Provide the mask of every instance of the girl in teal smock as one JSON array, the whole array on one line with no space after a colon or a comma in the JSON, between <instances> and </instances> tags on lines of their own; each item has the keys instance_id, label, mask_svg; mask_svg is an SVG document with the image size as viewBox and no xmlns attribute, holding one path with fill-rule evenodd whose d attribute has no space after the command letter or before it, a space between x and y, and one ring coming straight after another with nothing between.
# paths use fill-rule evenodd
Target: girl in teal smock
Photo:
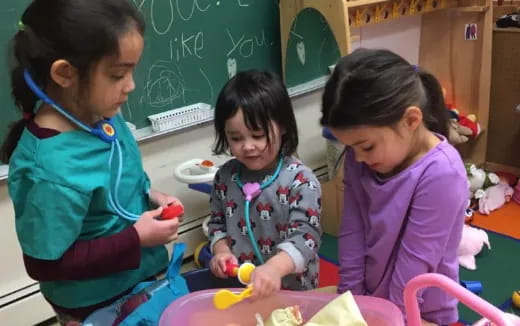
<instances>
[{"instance_id":1,"label":"girl in teal smock","mask_svg":"<svg viewBox=\"0 0 520 326\"><path fill-rule=\"evenodd\" d=\"M177 239L178 219L163 221L158 219L164 206L180 203L176 198L150 189L150 182L143 169L140 153L135 141L118 111L134 88L133 73L142 53L144 25L143 19L132 5L125 0L54 0L34 0L25 11L12 44L15 56L11 79L14 100L24 117L13 126L1 149L2 159L9 164L9 193L14 204L17 235L23 252L26 269L30 276L39 281L42 293L56 311L60 323L80 322L94 310L112 303L141 281L153 277L166 268L169 259L164 244ZM116 133L120 151L111 152L111 144L84 130L46 102L41 103L28 86L27 75L31 76L34 83L67 112L78 118L79 123L92 127L107 118L112 118L112 127ZM135 220L122 217L121 210L135 214Z\"/></svg>"}]
</instances>

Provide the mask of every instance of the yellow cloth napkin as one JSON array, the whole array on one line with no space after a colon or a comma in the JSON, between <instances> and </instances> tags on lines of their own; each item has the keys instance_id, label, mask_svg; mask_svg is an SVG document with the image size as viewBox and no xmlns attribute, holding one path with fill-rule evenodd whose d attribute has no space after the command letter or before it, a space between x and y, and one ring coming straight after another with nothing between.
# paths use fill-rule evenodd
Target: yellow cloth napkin
<instances>
[{"instance_id":1,"label":"yellow cloth napkin","mask_svg":"<svg viewBox=\"0 0 520 326\"><path fill-rule=\"evenodd\" d=\"M329 303L313 316L305 326L368 326L365 320L364 320L351 292L346 292Z\"/></svg>"},{"instance_id":2,"label":"yellow cloth napkin","mask_svg":"<svg viewBox=\"0 0 520 326\"><path fill-rule=\"evenodd\" d=\"M259 322L256 326L297 326L302 325L303 322L301 314L297 306L291 307L286 308L274 310L271 314L266 320L262 322L258 320Z\"/></svg>"}]
</instances>

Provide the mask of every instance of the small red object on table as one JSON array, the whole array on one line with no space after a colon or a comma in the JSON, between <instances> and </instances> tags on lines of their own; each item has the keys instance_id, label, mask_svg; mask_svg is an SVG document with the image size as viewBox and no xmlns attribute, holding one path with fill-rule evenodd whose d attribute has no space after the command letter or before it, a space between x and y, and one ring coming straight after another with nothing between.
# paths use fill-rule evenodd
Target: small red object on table
<instances>
[{"instance_id":1,"label":"small red object on table","mask_svg":"<svg viewBox=\"0 0 520 326\"><path fill-rule=\"evenodd\" d=\"M235 264L234 264L230 261L226 261L225 265L226 267L225 274L229 276L230 277L236 277L238 273L239 265Z\"/></svg>"},{"instance_id":2,"label":"small red object on table","mask_svg":"<svg viewBox=\"0 0 520 326\"><path fill-rule=\"evenodd\" d=\"M184 210L182 206L178 205L172 205L163 209L161 216L161 219L166 220L173 219L179 217L184 214Z\"/></svg>"}]
</instances>

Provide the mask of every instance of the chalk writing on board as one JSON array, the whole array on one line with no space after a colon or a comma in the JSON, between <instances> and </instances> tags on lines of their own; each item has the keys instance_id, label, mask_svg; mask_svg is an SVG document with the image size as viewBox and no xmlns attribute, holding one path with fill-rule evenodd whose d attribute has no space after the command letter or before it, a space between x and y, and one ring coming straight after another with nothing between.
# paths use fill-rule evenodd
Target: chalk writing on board
<instances>
[{"instance_id":1,"label":"chalk writing on board","mask_svg":"<svg viewBox=\"0 0 520 326\"><path fill-rule=\"evenodd\" d=\"M159 35L164 35L171 31L176 15L183 21L189 21L192 19L196 12L203 13L209 10L211 6L208 0L191 0L191 2L187 0L164 0L133 0L134 3L141 12L146 3L150 1L150 19L151 25L155 33ZM158 17L162 17L164 23L160 25Z\"/></svg>"},{"instance_id":2,"label":"chalk writing on board","mask_svg":"<svg viewBox=\"0 0 520 326\"><path fill-rule=\"evenodd\" d=\"M162 107L173 104L178 99L184 99L186 84L178 67L173 68L171 62L161 60L156 62L149 68L146 83L144 89L144 93L141 98L140 102L155 107Z\"/></svg>"},{"instance_id":3,"label":"chalk writing on board","mask_svg":"<svg viewBox=\"0 0 520 326\"><path fill-rule=\"evenodd\" d=\"M237 0L239 6L242 7L248 7L249 5L246 0Z\"/></svg>"},{"instance_id":4,"label":"chalk writing on board","mask_svg":"<svg viewBox=\"0 0 520 326\"><path fill-rule=\"evenodd\" d=\"M189 57L194 56L199 59L203 59L202 52L204 48L204 32L199 32L192 34L185 35L182 31L181 35L176 37L172 40L170 40L170 60L174 60L174 56L178 62L181 58L185 58Z\"/></svg>"},{"instance_id":5,"label":"chalk writing on board","mask_svg":"<svg viewBox=\"0 0 520 326\"><path fill-rule=\"evenodd\" d=\"M132 120L133 118L132 110L129 101L126 102L121 109L121 113L122 111L124 118L125 116L125 120ZM123 113L128 112L128 117Z\"/></svg>"},{"instance_id":6,"label":"chalk writing on board","mask_svg":"<svg viewBox=\"0 0 520 326\"><path fill-rule=\"evenodd\" d=\"M306 60L306 56L305 45L304 41L298 41L296 47L297 53L299 60L302 65L305 65Z\"/></svg>"},{"instance_id":7,"label":"chalk writing on board","mask_svg":"<svg viewBox=\"0 0 520 326\"><path fill-rule=\"evenodd\" d=\"M298 15L294 20L290 33L301 40L303 40L303 36L302 36L297 33L296 32L296 28L298 19Z\"/></svg>"},{"instance_id":8,"label":"chalk writing on board","mask_svg":"<svg viewBox=\"0 0 520 326\"><path fill-rule=\"evenodd\" d=\"M159 60L149 68L146 83L144 87L144 92L140 99L140 103L156 108L160 108L172 105L177 101L186 102L186 94L190 92L203 92L199 89L195 89L189 88L184 78L180 67L173 62L164 60ZM206 81L209 89L209 98L213 98L214 94L214 88L209 78L202 68L198 68L202 80ZM128 106L128 110L132 115L130 106Z\"/></svg>"},{"instance_id":9,"label":"chalk writing on board","mask_svg":"<svg viewBox=\"0 0 520 326\"><path fill-rule=\"evenodd\" d=\"M233 35L229 29L225 29L228 35L231 42L231 48L227 55L228 57L238 50L238 53L244 58L251 57L254 53L255 46L258 47L262 47L267 45L265 34L264 30L261 31L259 36L252 36L246 37L245 33Z\"/></svg>"},{"instance_id":10,"label":"chalk writing on board","mask_svg":"<svg viewBox=\"0 0 520 326\"><path fill-rule=\"evenodd\" d=\"M189 11L187 13L182 11L179 5L179 0L176 0L177 7L177 11L180 18L184 21L189 21L193 16L196 10L200 12L206 12L211 6L212 5L208 3L205 7L200 5L198 0L193 0L192 6L191 7L191 11L187 10ZM182 0L182 2L186 3L187 1L186 0Z\"/></svg>"},{"instance_id":11,"label":"chalk writing on board","mask_svg":"<svg viewBox=\"0 0 520 326\"><path fill-rule=\"evenodd\" d=\"M163 9L161 5L161 10L156 10L155 4L155 0L151 0L151 21L152 27L157 34L160 35L164 35L168 33L169 32L174 21L174 8L171 0L168 1L169 5L170 14L169 15L169 20L167 25L165 29L160 30L157 25L155 17L156 12L161 12L162 15Z\"/></svg>"},{"instance_id":12,"label":"chalk writing on board","mask_svg":"<svg viewBox=\"0 0 520 326\"><path fill-rule=\"evenodd\" d=\"M227 67L229 79L230 79L236 75L237 71L237 63L235 58L228 58L227 61Z\"/></svg>"},{"instance_id":13,"label":"chalk writing on board","mask_svg":"<svg viewBox=\"0 0 520 326\"><path fill-rule=\"evenodd\" d=\"M142 10L142 8L144 4L147 0L133 0L134 4L137 6L138 10Z\"/></svg>"},{"instance_id":14,"label":"chalk writing on board","mask_svg":"<svg viewBox=\"0 0 520 326\"><path fill-rule=\"evenodd\" d=\"M304 37L297 33L296 34L296 29L298 17L296 17L290 32L293 36L297 37L299 40L296 44L297 58L298 56L299 62L303 65L305 65L306 61L306 53L305 46Z\"/></svg>"},{"instance_id":15,"label":"chalk writing on board","mask_svg":"<svg viewBox=\"0 0 520 326\"><path fill-rule=\"evenodd\" d=\"M212 85L210 80L206 73L201 69L199 69L199 70L201 74L208 84L210 90L210 94L209 99L213 99L213 98L215 94L213 85Z\"/></svg>"}]
</instances>

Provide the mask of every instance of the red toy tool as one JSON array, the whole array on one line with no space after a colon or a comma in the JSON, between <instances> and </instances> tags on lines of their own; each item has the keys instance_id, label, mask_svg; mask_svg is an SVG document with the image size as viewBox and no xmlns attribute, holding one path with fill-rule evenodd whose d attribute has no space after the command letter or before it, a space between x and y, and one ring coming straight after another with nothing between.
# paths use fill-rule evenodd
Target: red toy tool
<instances>
[{"instance_id":1,"label":"red toy tool","mask_svg":"<svg viewBox=\"0 0 520 326\"><path fill-rule=\"evenodd\" d=\"M234 264L230 261L226 261L225 265L226 267L225 274L229 276L230 277L236 277L238 273L239 267L239 265L235 264Z\"/></svg>"},{"instance_id":2,"label":"red toy tool","mask_svg":"<svg viewBox=\"0 0 520 326\"><path fill-rule=\"evenodd\" d=\"M177 218L183 215L184 214L184 210L182 206L178 205L171 205L165 208L164 208L161 215L161 219L166 220Z\"/></svg>"}]
</instances>

